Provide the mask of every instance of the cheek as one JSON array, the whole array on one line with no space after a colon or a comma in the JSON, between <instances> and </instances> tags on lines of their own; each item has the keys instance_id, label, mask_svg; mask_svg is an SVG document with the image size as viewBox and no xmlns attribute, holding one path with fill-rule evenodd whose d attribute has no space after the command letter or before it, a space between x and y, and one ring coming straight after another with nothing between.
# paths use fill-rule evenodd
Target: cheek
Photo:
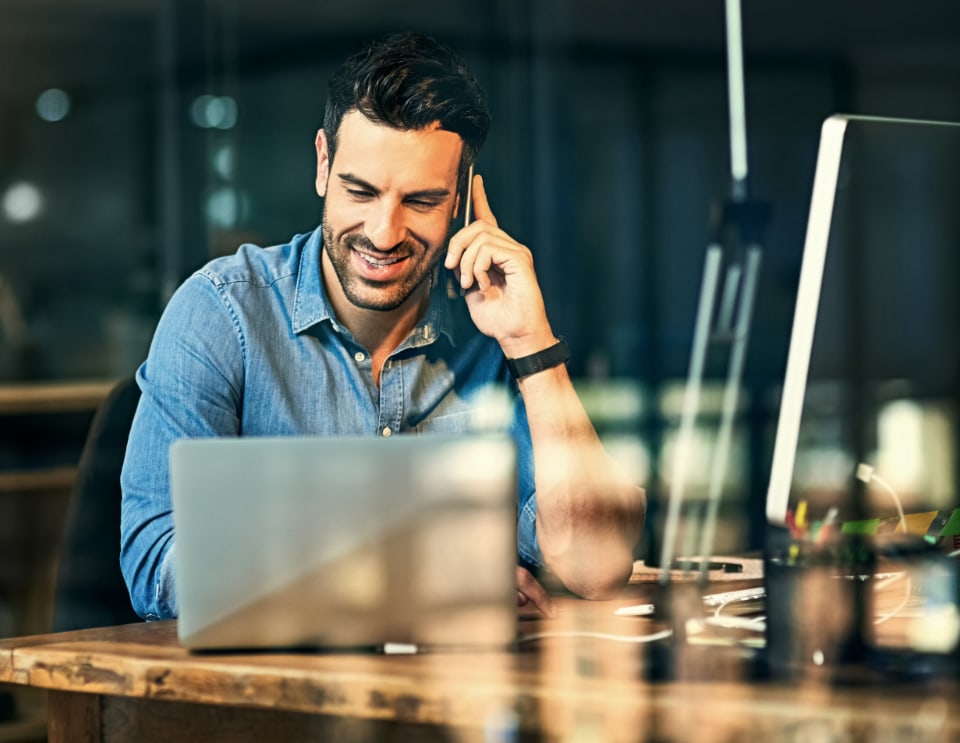
<instances>
[{"instance_id":1,"label":"cheek","mask_svg":"<svg viewBox=\"0 0 960 743\"><path fill-rule=\"evenodd\" d=\"M425 214L411 213L407 219L407 226L410 231L416 234L422 239L427 240L431 246L441 246L445 248L452 230L456 226L452 224L452 209L444 209Z\"/></svg>"},{"instance_id":2,"label":"cheek","mask_svg":"<svg viewBox=\"0 0 960 743\"><path fill-rule=\"evenodd\" d=\"M355 229L364 222L366 218L363 206L354 202L328 195L325 204L324 218L334 231L338 233Z\"/></svg>"},{"instance_id":3,"label":"cheek","mask_svg":"<svg viewBox=\"0 0 960 743\"><path fill-rule=\"evenodd\" d=\"M445 247L450 231L450 223L449 219L441 217L434 217L429 219L421 218L416 225L411 224L409 228L432 246Z\"/></svg>"}]
</instances>

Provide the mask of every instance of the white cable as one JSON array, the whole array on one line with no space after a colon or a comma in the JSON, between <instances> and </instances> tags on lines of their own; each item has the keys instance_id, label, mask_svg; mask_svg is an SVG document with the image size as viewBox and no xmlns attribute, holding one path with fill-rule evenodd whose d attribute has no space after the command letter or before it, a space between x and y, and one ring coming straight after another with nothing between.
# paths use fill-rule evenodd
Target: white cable
<instances>
[{"instance_id":1,"label":"white cable","mask_svg":"<svg viewBox=\"0 0 960 743\"><path fill-rule=\"evenodd\" d=\"M906 524L904 511L899 497L893 487L877 474L873 467L861 462L857 467L856 478L866 484L874 482L889 494L894 502L900 519L899 523L906 532ZM902 600L894 609L876 618L874 624L880 624L899 614L907 606L912 594L912 581L909 576L906 576L906 589ZM875 587L875 591L881 588L905 575L901 573L892 577L881 586Z\"/></svg>"},{"instance_id":2,"label":"white cable","mask_svg":"<svg viewBox=\"0 0 960 743\"><path fill-rule=\"evenodd\" d=\"M727 600L722 600L715 608L712 616L706 620L707 624L724 628L743 629L754 631L765 631L766 625L766 615L746 618L725 616L721 615L723 611L730 604L743 602L746 597L736 595L736 592L729 592Z\"/></svg>"},{"instance_id":3,"label":"white cable","mask_svg":"<svg viewBox=\"0 0 960 743\"><path fill-rule=\"evenodd\" d=\"M714 607L721 604L761 599L765 597L766 589L762 586L704 595L703 600L705 605Z\"/></svg>"},{"instance_id":4,"label":"white cable","mask_svg":"<svg viewBox=\"0 0 960 743\"><path fill-rule=\"evenodd\" d=\"M856 473L856 478L867 484L874 482L887 492L893 500L897 509L901 522L906 530L905 517L901 502L896 492L884 479L877 475L873 467L864 463L860 463L857 468Z\"/></svg>"},{"instance_id":5,"label":"white cable","mask_svg":"<svg viewBox=\"0 0 960 743\"><path fill-rule=\"evenodd\" d=\"M764 632L766 628L766 616L760 616L747 618L737 617L721 617L715 616L705 619L708 625L719 627L726 629L740 629L760 632Z\"/></svg>"},{"instance_id":6,"label":"white cable","mask_svg":"<svg viewBox=\"0 0 960 743\"><path fill-rule=\"evenodd\" d=\"M598 639L629 643L644 643L669 638L674 632L670 629L646 635L625 635L587 631L549 631L520 636L517 641L522 643L535 641L543 639L562 638L581 638Z\"/></svg>"},{"instance_id":7,"label":"white cable","mask_svg":"<svg viewBox=\"0 0 960 743\"><path fill-rule=\"evenodd\" d=\"M912 595L912 581L907 575L906 580L906 588L903 599L895 608L884 614L876 618L874 624L880 624L899 614L907 605ZM901 574L901 578L905 574ZM892 578L890 582L894 582ZM879 590L879 586L875 590Z\"/></svg>"}]
</instances>

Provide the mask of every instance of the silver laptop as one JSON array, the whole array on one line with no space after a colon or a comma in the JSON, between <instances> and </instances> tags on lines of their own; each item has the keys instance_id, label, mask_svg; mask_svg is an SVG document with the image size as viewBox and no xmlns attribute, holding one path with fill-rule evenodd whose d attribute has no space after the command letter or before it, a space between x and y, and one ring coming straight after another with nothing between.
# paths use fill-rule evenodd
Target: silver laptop
<instances>
[{"instance_id":1,"label":"silver laptop","mask_svg":"<svg viewBox=\"0 0 960 743\"><path fill-rule=\"evenodd\" d=\"M512 440L501 435L452 436L438 435L382 437L259 437L179 440L169 450L177 555L176 568L180 643L193 649L318 647L323 648L381 647L391 643L451 646L504 646L516 635L516 524L517 454Z\"/></svg>"},{"instance_id":2,"label":"silver laptop","mask_svg":"<svg viewBox=\"0 0 960 743\"><path fill-rule=\"evenodd\" d=\"M955 340L960 311L960 208L960 124L857 116L832 116L822 128L766 504L767 522L783 526L788 513L805 501L808 520L822 519L836 507L838 522L865 514L853 503L858 465L864 463L896 488L908 512L955 507L955 452L958 436L952 420L960 368L960 345ZM881 492L878 505L887 513L893 511L893 502Z\"/></svg>"}]
</instances>

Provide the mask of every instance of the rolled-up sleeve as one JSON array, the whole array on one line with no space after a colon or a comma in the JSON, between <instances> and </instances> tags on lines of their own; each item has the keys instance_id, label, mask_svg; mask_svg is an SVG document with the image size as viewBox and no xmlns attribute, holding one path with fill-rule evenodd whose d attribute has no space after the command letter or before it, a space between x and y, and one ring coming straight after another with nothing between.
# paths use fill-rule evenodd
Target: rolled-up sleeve
<instances>
[{"instance_id":1,"label":"rolled-up sleeve","mask_svg":"<svg viewBox=\"0 0 960 743\"><path fill-rule=\"evenodd\" d=\"M512 436L517 446L518 460L518 505L517 542L518 562L528 568L536 568L544 566L537 538L536 523L537 504L535 489L535 467L531 440L522 399L517 395L517 408L513 425Z\"/></svg>"}]
</instances>

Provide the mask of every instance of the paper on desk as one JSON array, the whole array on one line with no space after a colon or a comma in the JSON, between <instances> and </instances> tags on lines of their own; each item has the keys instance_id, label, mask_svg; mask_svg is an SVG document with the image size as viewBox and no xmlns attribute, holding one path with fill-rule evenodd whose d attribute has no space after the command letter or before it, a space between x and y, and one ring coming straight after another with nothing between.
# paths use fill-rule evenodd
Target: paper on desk
<instances>
[{"instance_id":1,"label":"paper on desk","mask_svg":"<svg viewBox=\"0 0 960 743\"><path fill-rule=\"evenodd\" d=\"M902 528L899 524L897 530L899 532L921 536L925 536L931 524L938 514L938 510L929 512L906 514L902 521Z\"/></svg>"}]
</instances>

